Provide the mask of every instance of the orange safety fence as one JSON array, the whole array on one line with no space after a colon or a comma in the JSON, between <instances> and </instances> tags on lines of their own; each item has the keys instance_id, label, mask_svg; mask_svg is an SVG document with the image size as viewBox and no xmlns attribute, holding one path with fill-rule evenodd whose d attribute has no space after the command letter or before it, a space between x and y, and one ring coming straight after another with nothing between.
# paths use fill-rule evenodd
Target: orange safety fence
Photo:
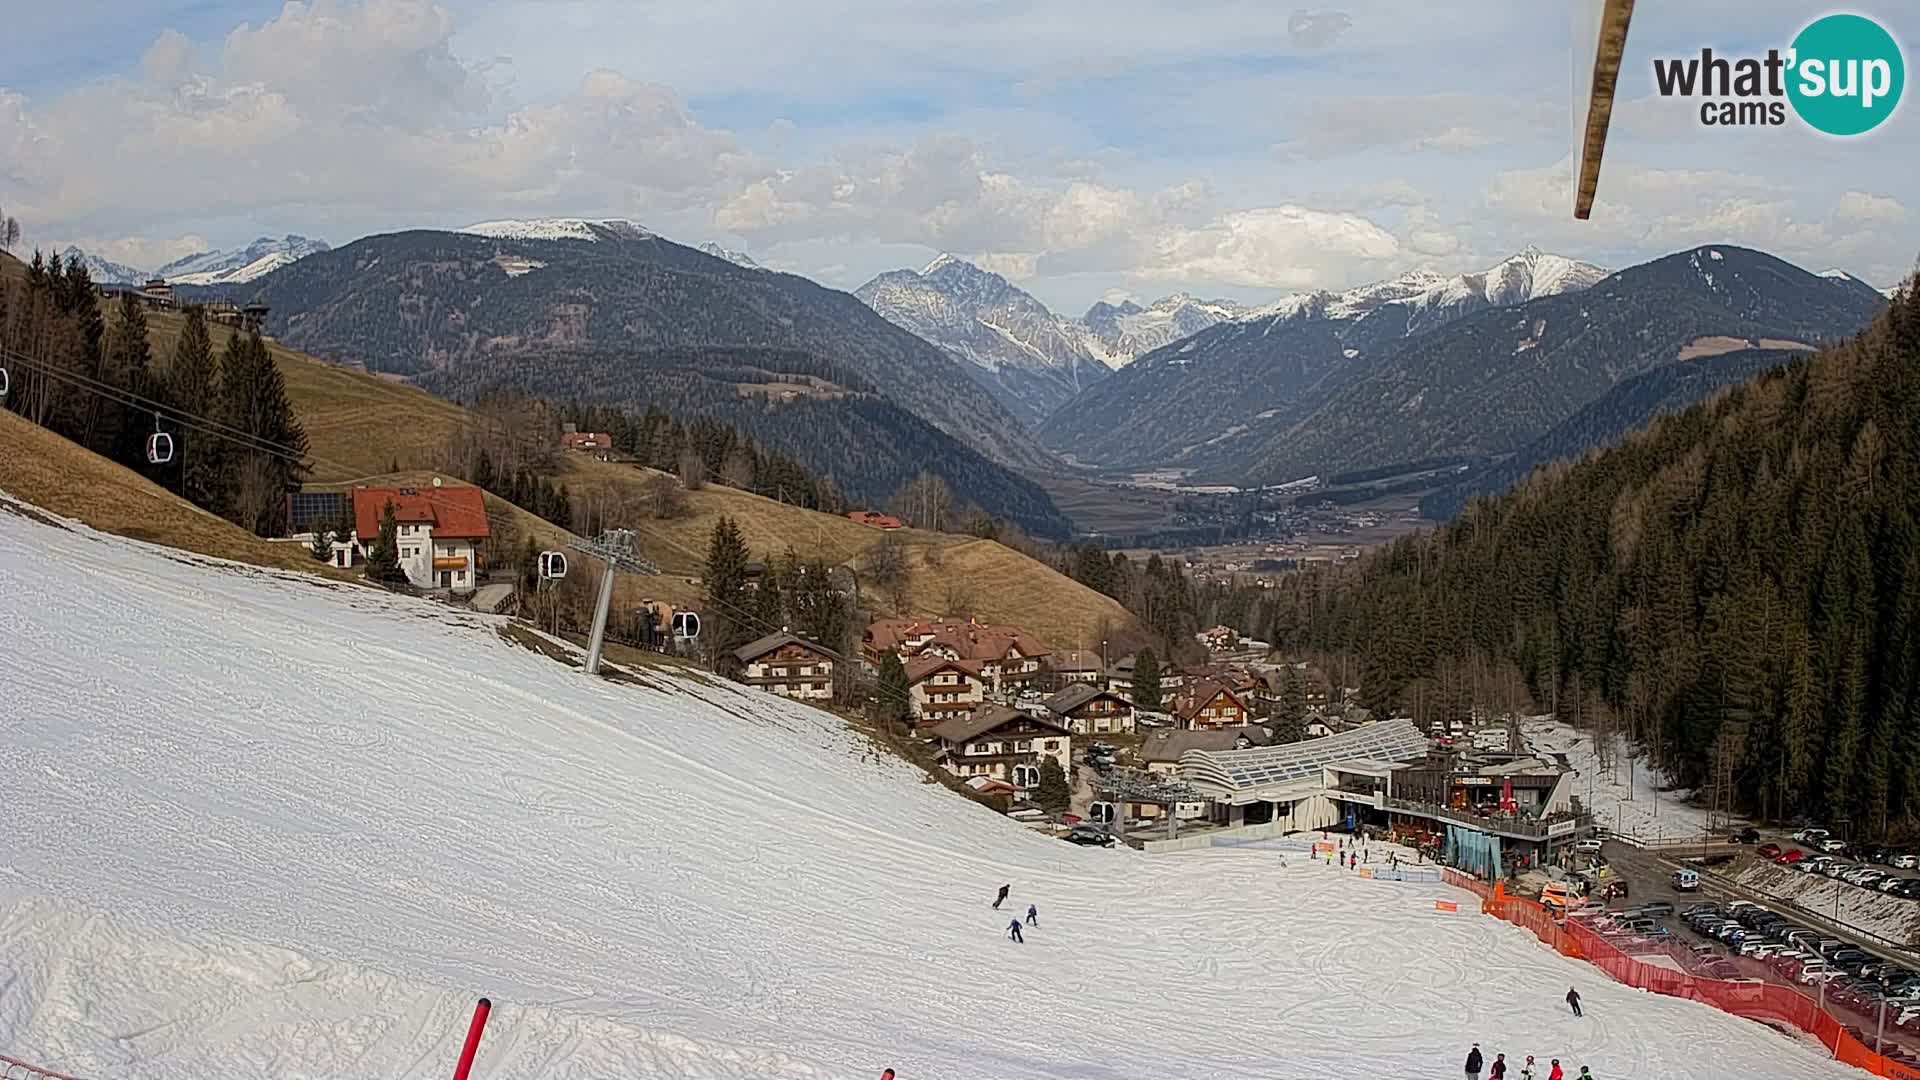
<instances>
[{"instance_id":1,"label":"orange safety fence","mask_svg":"<svg viewBox=\"0 0 1920 1080\"><path fill-rule=\"evenodd\" d=\"M1641 959L1579 920L1556 921L1552 910L1533 900L1505 896L1504 886L1492 886L1457 871L1447 870L1446 882L1482 896L1482 912L1531 930L1539 940L1568 957L1586 960L1620 983L1656 993L1706 1003L1729 1013L1765 1023L1789 1025L1817 1037L1840 1060L1878 1076L1904 1080L1920 1080L1920 1058L1909 1054L1905 1060L1875 1052L1869 1044L1873 1036L1850 1028L1806 993L1794 987L1756 978L1718 979ZM1669 959L1681 956L1681 950L1671 950Z\"/></svg>"}]
</instances>

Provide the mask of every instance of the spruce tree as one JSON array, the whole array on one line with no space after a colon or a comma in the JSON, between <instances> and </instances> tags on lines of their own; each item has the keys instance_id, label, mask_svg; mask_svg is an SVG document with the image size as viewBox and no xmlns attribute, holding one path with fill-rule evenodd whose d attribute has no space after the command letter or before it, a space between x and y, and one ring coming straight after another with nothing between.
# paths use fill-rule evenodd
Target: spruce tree
<instances>
[{"instance_id":1,"label":"spruce tree","mask_svg":"<svg viewBox=\"0 0 1920 1080\"><path fill-rule=\"evenodd\" d=\"M399 563L397 536L397 526L393 504L389 503L383 508L377 538L367 553L367 575L370 580L386 583L398 583L408 580Z\"/></svg>"},{"instance_id":2,"label":"spruce tree","mask_svg":"<svg viewBox=\"0 0 1920 1080\"><path fill-rule=\"evenodd\" d=\"M1133 702L1136 708L1152 712L1161 712L1162 699L1160 663L1151 648L1143 648L1137 653L1132 684Z\"/></svg>"},{"instance_id":3,"label":"spruce tree","mask_svg":"<svg viewBox=\"0 0 1920 1080\"><path fill-rule=\"evenodd\" d=\"M243 339L236 333L229 338L222 366L221 390L226 423L251 437L252 446L235 446L231 505L228 518L262 536L283 536L287 525L284 509L286 493L297 488L305 468L308 440L287 396L283 378L262 337L256 332Z\"/></svg>"},{"instance_id":4,"label":"spruce tree","mask_svg":"<svg viewBox=\"0 0 1920 1080\"><path fill-rule=\"evenodd\" d=\"M910 691L904 665L895 651L887 651L881 658L877 677L876 699L880 717L887 723L890 731L895 721L908 717L910 713Z\"/></svg>"},{"instance_id":5,"label":"spruce tree","mask_svg":"<svg viewBox=\"0 0 1920 1080\"><path fill-rule=\"evenodd\" d=\"M133 396L152 397L151 359L145 306L130 292L123 292L102 340L99 379ZM156 425L156 418L143 410L96 394L91 447L108 457L143 473L172 472L172 465L149 468L146 444ZM162 420L157 424L178 442L183 437L176 424L170 427Z\"/></svg>"},{"instance_id":6,"label":"spruce tree","mask_svg":"<svg viewBox=\"0 0 1920 1080\"><path fill-rule=\"evenodd\" d=\"M734 519L723 515L713 527L702 577L708 621L713 624L711 648L719 655L731 652L753 638L750 602L746 586L746 565L750 559L748 549Z\"/></svg>"},{"instance_id":7,"label":"spruce tree","mask_svg":"<svg viewBox=\"0 0 1920 1080\"><path fill-rule=\"evenodd\" d=\"M1299 676L1292 663L1282 666L1278 697L1274 705L1272 718L1276 723L1279 741L1288 743L1299 741L1305 737L1305 710L1304 693Z\"/></svg>"},{"instance_id":8,"label":"spruce tree","mask_svg":"<svg viewBox=\"0 0 1920 1080\"><path fill-rule=\"evenodd\" d=\"M183 328L176 344L161 392L168 404L183 415L207 419L219 419L220 410L219 376L203 307L195 305L186 308ZM181 495L192 503L215 514L225 515L227 508L226 464L230 456L227 440L197 433L176 443Z\"/></svg>"},{"instance_id":9,"label":"spruce tree","mask_svg":"<svg viewBox=\"0 0 1920 1080\"><path fill-rule=\"evenodd\" d=\"M1034 793L1034 802L1042 809L1053 814L1063 813L1069 808L1071 801L1071 789L1064 771L1055 757L1047 756L1041 760L1039 782Z\"/></svg>"},{"instance_id":10,"label":"spruce tree","mask_svg":"<svg viewBox=\"0 0 1920 1080\"><path fill-rule=\"evenodd\" d=\"M332 557L332 543L333 533L330 524L315 522L313 528L309 550L315 561L330 562Z\"/></svg>"},{"instance_id":11,"label":"spruce tree","mask_svg":"<svg viewBox=\"0 0 1920 1080\"><path fill-rule=\"evenodd\" d=\"M787 608L787 602L780 569L773 560L769 560L766 572L762 576L754 594L752 607L757 625L756 629L769 633L790 625Z\"/></svg>"}]
</instances>

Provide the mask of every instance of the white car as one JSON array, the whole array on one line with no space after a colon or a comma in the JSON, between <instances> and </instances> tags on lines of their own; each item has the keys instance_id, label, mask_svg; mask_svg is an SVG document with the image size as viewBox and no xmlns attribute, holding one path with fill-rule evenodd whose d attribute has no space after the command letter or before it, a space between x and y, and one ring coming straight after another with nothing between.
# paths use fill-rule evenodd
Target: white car
<instances>
[{"instance_id":1,"label":"white car","mask_svg":"<svg viewBox=\"0 0 1920 1080\"><path fill-rule=\"evenodd\" d=\"M1597 839L1583 839L1575 842L1572 849L1581 853L1599 853L1602 849L1602 842Z\"/></svg>"},{"instance_id":2,"label":"white car","mask_svg":"<svg viewBox=\"0 0 1920 1080\"><path fill-rule=\"evenodd\" d=\"M1910 853L1903 853L1894 856L1889 862L1890 866L1900 869L1911 869L1920 868L1920 857Z\"/></svg>"},{"instance_id":3,"label":"white car","mask_svg":"<svg viewBox=\"0 0 1920 1080\"><path fill-rule=\"evenodd\" d=\"M1830 833L1823 829L1814 828L1801 830L1793 833L1791 839L1798 842L1810 845L1817 845L1820 841L1829 837Z\"/></svg>"},{"instance_id":4,"label":"white car","mask_svg":"<svg viewBox=\"0 0 1920 1080\"><path fill-rule=\"evenodd\" d=\"M1827 853L1838 853L1846 851L1848 846L1845 841L1828 837L1817 840L1813 844L1821 851Z\"/></svg>"}]
</instances>

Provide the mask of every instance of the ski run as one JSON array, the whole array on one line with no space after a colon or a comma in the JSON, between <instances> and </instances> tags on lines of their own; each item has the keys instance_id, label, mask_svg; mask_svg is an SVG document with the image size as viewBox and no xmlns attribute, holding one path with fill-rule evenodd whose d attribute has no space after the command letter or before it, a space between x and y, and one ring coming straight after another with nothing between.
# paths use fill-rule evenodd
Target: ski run
<instances>
[{"instance_id":1,"label":"ski run","mask_svg":"<svg viewBox=\"0 0 1920 1080\"><path fill-rule=\"evenodd\" d=\"M963 801L865 743L830 715L715 680L640 670L637 683L599 680L502 639L498 621L367 589L241 567L100 534L0 499L0 1053L94 1080L204 1080L209 1077L443 1079L452 1069L476 997L495 1003L474 1076L493 1078L864 1078L1090 1078L1458 1078L1468 1047L1592 1068L1597 1080L1859 1077L1801 1042L1705 1006L1626 989L1492 917L1435 911L1435 899L1470 899L1444 886L1379 882L1265 849L1166 855L1072 847ZM1033 904L1040 920L1013 943L1007 922ZM1586 1016L1576 1020L1562 998L1578 986Z\"/></svg>"}]
</instances>

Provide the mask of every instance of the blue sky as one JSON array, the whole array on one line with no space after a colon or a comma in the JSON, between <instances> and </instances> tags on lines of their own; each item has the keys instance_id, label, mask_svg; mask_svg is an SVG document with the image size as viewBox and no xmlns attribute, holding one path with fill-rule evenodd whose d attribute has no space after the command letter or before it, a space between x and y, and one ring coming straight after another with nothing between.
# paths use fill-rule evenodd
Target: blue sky
<instances>
[{"instance_id":1,"label":"blue sky","mask_svg":"<svg viewBox=\"0 0 1920 1080\"><path fill-rule=\"evenodd\" d=\"M1569 162L1594 0L1534 5L1472 0L1436 5L1360 0L1321 6L1210 2L947 3L581 0L317 0L304 4L227 0L71 0L14 14L0 48L0 206L21 219L27 245L75 243L144 269L197 249L293 231L342 243L372 232L522 215L627 216L690 244L712 239L839 288L948 249L1006 274L1059 310L1076 312L1100 297L1188 291L1260 302L1296 288L1340 287L1410 268L1478 269L1529 243L1617 266L1704 242L1749 243L1818 269L1838 264L1884 286L1910 271L1920 244L1909 201L1920 158L1912 103L1873 136L1842 143L1798 129L1704 129L1687 105L1650 98L1652 57L1779 46L1825 6L1781 0L1698 0L1637 13L1597 213L1590 223L1571 220ZM1920 9L1879 0L1849 8L1881 19L1902 41L1920 41Z\"/></svg>"}]
</instances>

